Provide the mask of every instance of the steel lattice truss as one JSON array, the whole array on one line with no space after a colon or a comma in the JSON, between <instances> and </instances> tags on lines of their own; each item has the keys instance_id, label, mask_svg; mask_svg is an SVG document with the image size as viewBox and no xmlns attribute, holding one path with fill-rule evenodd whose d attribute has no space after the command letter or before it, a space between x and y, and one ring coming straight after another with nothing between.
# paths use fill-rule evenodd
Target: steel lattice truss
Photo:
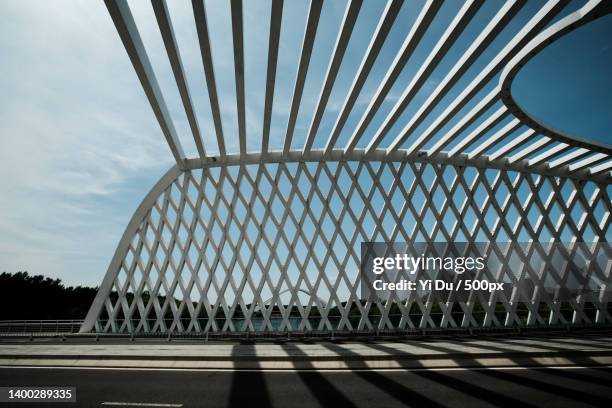
<instances>
[{"instance_id":1,"label":"steel lattice truss","mask_svg":"<svg viewBox=\"0 0 612 408\"><path fill-rule=\"evenodd\" d=\"M105 298L104 308L97 322L97 331L123 332L261 330L347 330L473 326L612 322L605 300L610 280L610 265L600 272L601 298L597 303L574 301L564 315L555 299L523 294L478 296L463 302L428 302L418 298L402 301L368 302L359 298L359 243L370 240L408 242L412 240L433 241L572 241L585 238L592 242L602 242L610 235L609 220L611 201L604 184L501 170L462 168L450 165L398 162L324 162L261 164L168 172L160 192L145 199L146 216L137 224L131 225L125 252L102 287L116 294ZM537 281L545 278L528 262L523 271L504 269L498 272L513 279L525 273ZM516 312L520 303L530 306L524 322ZM562 280L563 271L550 269L544 272ZM521 189L531 191L524 199L517 198ZM584 312L585 303L595 308L590 315ZM390 315L394 303L401 314ZM503 280L501 276L490 276L491 280ZM531 252L520 256L533 257Z\"/></svg>"},{"instance_id":2,"label":"steel lattice truss","mask_svg":"<svg viewBox=\"0 0 612 408\"><path fill-rule=\"evenodd\" d=\"M484 4L479 1L465 1L421 61L411 61L443 5L442 1L426 0L392 61L386 61L386 72L353 129L345 129L389 34L405 2L389 0L363 56L330 131L318 134L364 2L348 0L307 132L295 132L324 2L310 1L282 149L272 149L270 133L284 2L272 0L260 151L247 151L243 7L241 0L231 0L231 20L238 129L239 152L228 152L223 128L205 2L191 1L217 146L205 146L165 1L151 1L199 157L187 159L127 2L106 0L107 7L177 164L152 189L131 219L81 331L120 332L159 332L413 329L417 328L612 323L607 300L612 264L593 270L598 284L595 298L578 297L565 303L543 293L477 294L461 301L414 298L377 301L359 299L359 246L363 241L591 242L577 251L592 251L610 239L612 160L610 146L573 137L544 126L517 105L509 89L520 68L544 47L569 32L612 11L611 2L591 0L574 12L565 12L567 1L547 1L475 74L471 68L522 11L525 1L506 1L416 107L414 100ZM382 121L374 120L404 68L411 63L420 65ZM527 261L537 255L549 260L549 256L530 252L517 255L526 261L520 271L499 270L494 278L527 275L542 283L542 272ZM566 278L564 271L549 267L544 271L558 281ZM501 259L509 260L510 254L495 253ZM603 246L605 254L610 260L609 246ZM343 130L350 136L341 144ZM404 115L409 106L414 114Z\"/></svg>"}]
</instances>

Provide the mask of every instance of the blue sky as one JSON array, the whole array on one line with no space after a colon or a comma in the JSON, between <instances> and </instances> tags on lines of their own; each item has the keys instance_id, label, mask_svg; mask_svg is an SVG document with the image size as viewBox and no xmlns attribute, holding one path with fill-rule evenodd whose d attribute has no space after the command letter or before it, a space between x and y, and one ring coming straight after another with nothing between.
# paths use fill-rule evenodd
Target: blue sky
<instances>
[{"instance_id":1,"label":"blue sky","mask_svg":"<svg viewBox=\"0 0 612 408\"><path fill-rule=\"evenodd\" d=\"M612 15L594 21L562 38L545 49L528 64L514 82L513 92L517 100L526 110L553 127L577 136L612 144L611 126L612 122L612 74Z\"/></svg>"},{"instance_id":2,"label":"blue sky","mask_svg":"<svg viewBox=\"0 0 612 408\"><path fill-rule=\"evenodd\" d=\"M0 196L0 271L24 270L63 279L66 283L96 285L100 282L124 228L136 206L156 180L173 164L171 155L113 25L102 2L82 1L7 0L0 2L0 90L3 96L0 106L0 172L3 181ZM517 78L514 90L517 99L528 111L559 129L609 143L612 117L612 17L608 16L584 27L553 44L528 64ZM270 1L245 0L245 66L247 109L247 150L260 148ZM285 1L271 133L270 149L281 149L308 7L307 1ZM226 144L230 151L238 151L235 97L229 2L206 1ZM207 151L217 151L190 1L167 1ZM194 156L196 152L149 1L130 1L130 5L187 155ZM340 0L325 2L295 133L293 147L303 145L346 3ZM314 145L322 148L385 5L382 1L365 0ZM414 21L423 2L406 1L337 144L344 145ZM364 146L460 7L461 2L446 2L358 146ZM400 128L497 11L501 1L487 1L383 142L387 146ZM544 2L530 1L429 117L434 118L457 93L462 84L467 84L536 11ZM578 8L583 1L572 2L560 16ZM474 103L491 88L486 86L475 99ZM426 128L433 119L428 119L416 131Z\"/></svg>"}]
</instances>

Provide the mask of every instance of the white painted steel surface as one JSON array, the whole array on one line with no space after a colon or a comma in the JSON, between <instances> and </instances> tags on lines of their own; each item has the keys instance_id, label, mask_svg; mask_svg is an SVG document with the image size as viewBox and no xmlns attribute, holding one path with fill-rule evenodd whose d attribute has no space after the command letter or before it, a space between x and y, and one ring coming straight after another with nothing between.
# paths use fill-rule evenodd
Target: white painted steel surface
<instances>
[{"instance_id":1,"label":"white painted steel surface","mask_svg":"<svg viewBox=\"0 0 612 408\"><path fill-rule=\"evenodd\" d=\"M242 0L231 1L231 16L238 127L239 152L228 152L223 130L204 1L191 0L217 144L204 148L165 1L152 3L199 157L186 159L126 1L106 0L107 7L177 163L154 187L140 205L124 233L100 289L81 330L107 332L156 332L416 329L420 328L612 323L605 295L597 302L572 302L569 316L549 299L539 298L527 303L527 316L519 316L517 299L480 297L454 305L416 299L406 302L366 302L359 299L358 252L361 241L458 241L607 242L610 236L612 150L609 145L580 139L546 127L518 106L511 93L511 83L522 67L544 47L569 32L612 11L612 2L590 0L574 12L565 12L568 1L545 2L469 82L464 76L527 4L521 0L505 2L410 115L403 114L483 6L481 1L466 1L432 47L390 111L386 112L369 140L362 139L405 66L413 62L414 54L444 5L440 0L426 1L366 107L343 145L338 142L384 44L405 2L390 0L385 7L329 133L317 135L346 51L359 20L362 0L348 0L303 144L295 149L297 120L323 8L322 0L310 0L285 133L280 152L270 149L270 132L284 1L273 0L271 8L261 152L247 152L245 85ZM607 269L603 293L609 290L611 270ZM454 97L441 105L452 89Z\"/></svg>"}]
</instances>

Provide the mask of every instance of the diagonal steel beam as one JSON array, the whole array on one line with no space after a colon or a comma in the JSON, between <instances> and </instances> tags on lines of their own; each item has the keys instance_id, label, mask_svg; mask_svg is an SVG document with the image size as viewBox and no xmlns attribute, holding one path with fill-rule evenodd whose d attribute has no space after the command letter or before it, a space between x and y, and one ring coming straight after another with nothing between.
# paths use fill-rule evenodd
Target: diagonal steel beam
<instances>
[{"instance_id":1,"label":"diagonal steel beam","mask_svg":"<svg viewBox=\"0 0 612 408\"><path fill-rule=\"evenodd\" d=\"M218 99L210 41L204 0L192 0L192 5L196 27L207 85L208 93L215 130L219 149L219 153L221 157L225 157L226 153Z\"/></svg>"},{"instance_id":2,"label":"diagonal steel beam","mask_svg":"<svg viewBox=\"0 0 612 408\"><path fill-rule=\"evenodd\" d=\"M422 148L443 125L459 110L466 104L468 100L490 80L504 65L517 49L536 35L540 28L552 19L565 5L567 1L558 1L546 4L512 40L496 56L483 70L425 131L407 149L407 153L411 154ZM440 101L464 74L524 5L526 1L517 1L515 2L506 2L493 19L471 45L427 100L410 120L390 146L389 151L397 150L403 143L431 112ZM450 133L447 137L454 137Z\"/></svg>"},{"instance_id":3,"label":"diagonal steel beam","mask_svg":"<svg viewBox=\"0 0 612 408\"><path fill-rule=\"evenodd\" d=\"M468 159L473 159L479 156L484 152L489 149L495 146L510 134L516 130L521 127L522 123L518 118L512 120L493 135L489 137L468 154Z\"/></svg>"},{"instance_id":4,"label":"diagonal steel beam","mask_svg":"<svg viewBox=\"0 0 612 408\"><path fill-rule=\"evenodd\" d=\"M590 168L589 171L589 175L594 176L592 175L596 175L600 173L608 172L608 176L612 177L612 173L608 170L612 169L612 161L608 161L604 163Z\"/></svg>"},{"instance_id":5,"label":"diagonal steel beam","mask_svg":"<svg viewBox=\"0 0 612 408\"><path fill-rule=\"evenodd\" d=\"M607 143L593 140L587 141L581 138L563 133L550 128L532 116L516 103L511 91L513 80L523 67L536 55L555 41L571 32L592 21L612 13L612 2L604 0L589 0L577 10L565 16L543 30L531 41L518 52L506 65L499 78L500 98L515 116L521 118L522 122L542 134L561 142L569 144L575 147L588 148L592 151L601 152L612 156L612 146Z\"/></svg>"},{"instance_id":6,"label":"diagonal steel beam","mask_svg":"<svg viewBox=\"0 0 612 408\"><path fill-rule=\"evenodd\" d=\"M361 62L348 94L337 118L325 147L325 152L328 156L333 149L338 138L348 118L362 88L365 83L374 63L378 56L400 10L404 0L390 0L387 4L363 59Z\"/></svg>"},{"instance_id":7,"label":"diagonal steel beam","mask_svg":"<svg viewBox=\"0 0 612 408\"><path fill-rule=\"evenodd\" d=\"M287 155L290 149L296 122L309 65L323 3L323 0L311 0L310 5L306 28L303 41L301 53L293 95L284 143L283 154Z\"/></svg>"},{"instance_id":8,"label":"diagonal steel beam","mask_svg":"<svg viewBox=\"0 0 612 408\"><path fill-rule=\"evenodd\" d=\"M528 160L528 166L532 167L543 163L551 158L559 155L572 149L573 149L573 146L562 143L558 143L557 145L543 152L537 156L532 158Z\"/></svg>"},{"instance_id":9,"label":"diagonal steel beam","mask_svg":"<svg viewBox=\"0 0 612 408\"><path fill-rule=\"evenodd\" d=\"M427 154L430 155L436 154L440 152L450 144L454 139L471 125L498 101L498 91L495 87L475 105L470 111L463 115L459 121L454 126L438 139L428 151Z\"/></svg>"},{"instance_id":10,"label":"diagonal steel beam","mask_svg":"<svg viewBox=\"0 0 612 408\"><path fill-rule=\"evenodd\" d=\"M206 155L202 140L199 124L194 112L191 96L186 81L180 53L176 41L166 2L166 0L152 0L151 2L158 24L167 53L174 76L192 133L194 140L200 159L203 160Z\"/></svg>"},{"instance_id":11,"label":"diagonal steel beam","mask_svg":"<svg viewBox=\"0 0 612 408\"><path fill-rule=\"evenodd\" d=\"M310 150L315 138L324 112L332 90L345 53L354 27L358 17L363 1L364 0L351 0L347 8L343 18L330 63L328 67L325 79L309 129L307 139L303 151L307 154Z\"/></svg>"},{"instance_id":12,"label":"diagonal steel beam","mask_svg":"<svg viewBox=\"0 0 612 408\"><path fill-rule=\"evenodd\" d=\"M270 23L270 27L267 70L266 81L266 90L264 108L263 126L262 153L264 154L268 152L270 127L274 93L278 54L283 8L283 0L272 0Z\"/></svg>"},{"instance_id":13,"label":"diagonal steel beam","mask_svg":"<svg viewBox=\"0 0 612 408\"><path fill-rule=\"evenodd\" d=\"M528 129L494 152L488 156L489 160L494 161L500 158L517 149L522 146L522 144L526 142L537 134L534 129Z\"/></svg>"},{"instance_id":14,"label":"diagonal steel beam","mask_svg":"<svg viewBox=\"0 0 612 408\"><path fill-rule=\"evenodd\" d=\"M353 150L377 112L390 90L427 30L443 3L441 0L428 0L413 25L392 64L359 122L349 141L345 150L347 154Z\"/></svg>"},{"instance_id":15,"label":"diagonal steel beam","mask_svg":"<svg viewBox=\"0 0 612 408\"><path fill-rule=\"evenodd\" d=\"M366 154L376 149L388 133L417 93L444 57L448 51L463 32L474 16L483 4L480 0L465 1L463 6L447 28L400 97L376 132L366 148Z\"/></svg>"},{"instance_id":16,"label":"diagonal steel beam","mask_svg":"<svg viewBox=\"0 0 612 408\"><path fill-rule=\"evenodd\" d=\"M596 153L575 163L569 165L568 172L573 173L586 168L592 169L595 166L610 159L610 155L603 153Z\"/></svg>"},{"instance_id":17,"label":"diagonal steel beam","mask_svg":"<svg viewBox=\"0 0 612 408\"><path fill-rule=\"evenodd\" d=\"M244 155L246 151L245 107L244 62L243 31L243 23L242 0L231 0L231 12L232 28L234 63L236 94L237 111L240 154Z\"/></svg>"},{"instance_id":18,"label":"diagonal steel beam","mask_svg":"<svg viewBox=\"0 0 612 408\"><path fill-rule=\"evenodd\" d=\"M415 129L420 123L452 88L493 41L525 4L525 0L507 1L494 17L439 84L402 131L402 133L408 130ZM438 139L428 154L433 154L440 151L449 144L451 140L468 127L485 110L489 108L494 101L491 97L497 98L498 90L493 90L484 99L488 99L490 103L486 105L483 100L477 104L481 109L474 108L467 114L449 131ZM423 147L438 129L432 125L411 145L407 149L407 153L411 154Z\"/></svg>"},{"instance_id":19,"label":"diagonal steel beam","mask_svg":"<svg viewBox=\"0 0 612 408\"><path fill-rule=\"evenodd\" d=\"M154 72L139 34L134 20L126 0L105 0L106 6L130 59L143 88L160 126L176 162L179 168L184 168L186 158L179 140Z\"/></svg>"},{"instance_id":20,"label":"diagonal steel beam","mask_svg":"<svg viewBox=\"0 0 612 408\"><path fill-rule=\"evenodd\" d=\"M512 164L518 162L535 153L551 145L555 144L555 141L545 136L543 136L533 143L524 148L517 152L512 156L507 158L507 163Z\"/></svg>"},{"instance_id":21,"label":"diagonal steel beam","mask_svg":"<svg viewBox=\"0 0 612 408\"><path fill-rule=\"evenodd\" d=\"M588 149L584 148L579 148L575 150L548 163L548 168L551 169L569 164L576 161L582 157L593 152ZM570 149L572 148L570 145Z\"/></svg>"},{"instance_id":22,"label":"diagonal steel beam","mask_svg":"<svg viewBox=\"0 0 612 408\"><path fill-rule=\"evenodd\" d=\"M472 132L461 139L458 144L448 151L448 156L454 156L463 151L470 146L508 116L510 114L506 107L502 105L499 109L492 113Z\"/></svg>"}]
</instances>

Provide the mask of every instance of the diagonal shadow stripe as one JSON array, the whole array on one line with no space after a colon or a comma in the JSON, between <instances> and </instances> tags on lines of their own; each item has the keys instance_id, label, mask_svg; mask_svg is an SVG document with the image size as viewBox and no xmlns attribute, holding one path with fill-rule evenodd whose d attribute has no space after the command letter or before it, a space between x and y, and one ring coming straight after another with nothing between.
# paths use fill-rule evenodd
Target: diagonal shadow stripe
<instances>
[{"instance_id":1,"label":"diagonal shadow stripe","mask_svg":"<svg viewBox=\"0 0 612 408\"><path fill-rule=\"evenodd\" d=\"M483 370L478 373L497 379L511 382L535 389L564 397L579 402L586 402L596 406L612 404L612 399L597 396L589 393L571 389L539 380L527 378L503 371L495 370ZM428 344L420 343L420 347L428 348L435 351L451 352L451 349L439 346ZM377 344L368 344L369 347L390 353L394 351L392 348ZM466 354L462 359L474 366L482 365L475 359ZM490 349L505 350L501 348L489 347ZM529 360L529 355L525 357Z\"/></svg>"},{"instance_id":2,"label":"diagonal shadow stripe","mask_svg":"<svg viewBox=\"0 0 612 408\"><path fill-rule=\"evenodd\" d=\"M296 371L303 383L308 387L312 394L317 400L321 406L329 406L355 408L356 406L349 398L324 377L321 373L314 371L314 367L304 358L303 364L305 364L307 369L312 369L312 371ZM303 358L309 356L297 347L290 347L285 344L280 345L287 354L295 355Z\"/></svg>"},{"instance_id":3,"label":"diagonal shadow stripe","mask_svg":"<svg viewBox=\"0 0 612 408\"><path fill-rule=\"evenodd\" d=\"M259 370L245 371L236 370L233 375L228 403L228 407L233 408L242 408L247 406L264 407L271 407L272 403L269 392L263 372ZM253 344L240 344L240 347L234 346L232 349L232 357L235 359L239 358L238 351L239 347L249 353L255 354L255 348Z\"/></svg>"},{"instance_id":4,"label":"diagonal shadow stripe","mask_svg":"<svg viewBox=\"0 0 612 408\"><path fill-rule=\"evenodd\" d=\"M444 406L429 398L423 395L418 393L413 389L411 389L375 371L372 370L368 371L355 371L354 373L364 380L377 387L389 395L400 401L408 406L425 406L435 408L442 408ZM321 343L322 346L334 352L357 357L359 354L347 349L339 347L337 344L329 343ZM352 364L361 364L361 369L370 369L365 363L355 360Z\"/></svg>"},{"instance_id":5,"label":"diagonal shadow stripe","mask_svg":"<svg viewBox=\"0 0 612 408\"><path fill-rule=\"evenodd\" d=\"M467 395L476 396L481 399L496 406L507 407L531 407L535 408L536 406L515 398L501 394L484 387L461 380L457 378L453 378L438 371L422 370L417 370L412 372L419 376L456 390ZM366 344L367 346L376 350L392 353L397 352L396 349L375 343ZM419 343L419 346L426 347L423 343ZM444 349L439 348L437 351Z\"/></svg>"}]
</instances>

